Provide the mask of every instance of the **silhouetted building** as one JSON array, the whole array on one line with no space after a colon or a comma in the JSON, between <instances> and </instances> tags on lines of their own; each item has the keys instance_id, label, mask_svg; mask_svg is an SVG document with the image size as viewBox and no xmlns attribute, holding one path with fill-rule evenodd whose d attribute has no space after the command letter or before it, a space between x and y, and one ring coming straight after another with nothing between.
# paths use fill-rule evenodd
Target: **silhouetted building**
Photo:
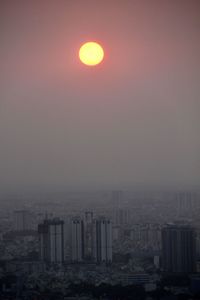
<instances>
[{"instance_id":1,"label":"silhouetted building","mask_svg":"<svg viewBox=\"0 0 200 300\"><path fill-rule=\"evenodd\" d=\"M31 230L32 228L32 216L29 211L25 210L18 210L14 211L14 230L17 231L24 231Z\"/></svg>"},{"instance_id":2,"label":"silhouetted building","mask_svg":"<svg viewBox=\"0 0 200 300\"><path fill-rule=\"evenodd\" d=\"M85 245L84 255L86 260L90 261L92 260L92 256L93 238L93 212L89 211L87 211L86 213L85 211L84 229L84 247Z\"/></svg>"},{"instance_id":3,"label":"silhouetted building","mask_svg":"<svg viewBox=\"0 0 200 300\"><path fill-rule=\"evenodd\" d=\"M80 262L84 260L84 224L82 219L78 217L74 218L73 218L71 222L71 260L75 262Z\"/></svg>"},{"instance_id":4,"label":"silhouetted building","mask_svg":"<svg viewBox=\"0 0 200 300\"><path fill-rule=\"evenodd\" d=\"M197 255L197 259L200 260L200 230L199 227L196 231L196 243Z\"/></svg>"},{"instance_id":5,"label":"silhouetted building","mask_svg":"<svg viewBox=\"0 0 200 300\"><path fill-rule=\"evenodd\" d=\"M169 224L162 229L162 263L163 271L167 272L180 273L190 273L195 272L196 268L196 252L195 233L194 229L188 225L175 225Z\"/></svg>"},{"instance_id":6,"label":"silhouetted building","mask_svg":"<svg viewBox=\"0 0 200 300\"><path fill-rule=\"evenodd\" d=\"M194 202L195 198L195 194L192 192L179 192L178 194L177 192L176 198L178 202L178 216L181 217L185 217L192 214L193 210Z\"/></svg>"},{"instance_id":7,"label":"silhouetted building","mask_svg":"<svg viewBox=\"0 0 200 300\"><path fill-rule=\"evenodd\" d=\"M93 257L95 261L99 263L104 262L108 263L113 261L112 260L112 226L111 221L103 217L100 218L94 221L94 226L93 231L94 229L93 240L94 244L93 249Z\"/></svg>"},{"instance_id":8,"label":"silhouetted building","mask_svg":"<svg viewBox=\"0 0 200 300\"><path fill-rule=\"evenodd\" d=\"M64 231L63 233L64 222L61 220L57 219L54 219L50 220L44 220L44 222L43 223L38 225L39 240L40 258L43 261L53 263L62 263L64 260Z\"/></svg>"},{"instance_id":9,"label":"silhouetted building","mask_svg":"<svg viewBox=\"0 0 200 300\"><path fill-rule=\"evenodd\" d=\"M114 220L116 225L126 225L130 223L130 210L129 210L126 208L117 208L115 211Z\"/></svg>"}]
</instances>

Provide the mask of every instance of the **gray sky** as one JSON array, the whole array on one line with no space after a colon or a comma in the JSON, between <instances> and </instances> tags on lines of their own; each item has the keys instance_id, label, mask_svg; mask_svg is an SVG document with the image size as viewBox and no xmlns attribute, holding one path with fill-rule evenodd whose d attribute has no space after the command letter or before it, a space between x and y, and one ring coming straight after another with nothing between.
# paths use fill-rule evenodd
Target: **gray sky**
<instances>
[{"instance_id":1,"label":"gray sky","mask_svg":"<svg viewBox=\"0 0 200 300\"><path fill-rule=\"evenodd\" d=\"M120 1L48 0L12 1L1 0L0 5L0 33L1 41L0 54L1 66L0 91L0 188L12 189L33 187L98 186L108 185L113 186L143 185L148 186L200 186L200 116L200 0L151 1L139 0ZM89 68L79 62L78 53L80 45L89 40L95 40L101 43L105 51L105 60L100 66Z\"/></svg>"}]
</instances>

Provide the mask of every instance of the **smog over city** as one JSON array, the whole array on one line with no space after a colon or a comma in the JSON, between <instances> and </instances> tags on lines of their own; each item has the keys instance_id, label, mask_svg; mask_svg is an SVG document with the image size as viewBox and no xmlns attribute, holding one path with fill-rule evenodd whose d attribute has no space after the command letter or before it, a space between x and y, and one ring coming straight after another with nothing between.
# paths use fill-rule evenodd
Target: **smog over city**
<instances>
[{"instance_id":1,"label":"smog over city","mask_svg":"<svg viewBox=\"0 0 200 300\"><path fill-rule=\"evenodd\" d=\"M160 299L178 300L187 299L200 299L200 92L200 1L196 0L75 0L29 0L8 1L0 0L0 176L0 299L34 300L119 299L149 300Z\"/></svg>"}]
</instances>

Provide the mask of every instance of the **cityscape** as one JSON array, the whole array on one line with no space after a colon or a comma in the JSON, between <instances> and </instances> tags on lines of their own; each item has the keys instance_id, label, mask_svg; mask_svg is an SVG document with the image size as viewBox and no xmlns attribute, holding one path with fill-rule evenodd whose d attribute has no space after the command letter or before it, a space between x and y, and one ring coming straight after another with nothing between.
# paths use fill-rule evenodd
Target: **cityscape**
<instances>
[{"instance_id":1,"label":"cityscape","mask_svg":"<svg viewBox=\"0 0 200 300\"><path fill-rule=\"evenodd\" d=\"M0 0L0 300L200 300L200 0Z\"/></svg>"},{"instance_id":2,"label":"cityscape","mask_svg":"<svg viewBox=\"0 0 200 300\"><path fill-rule=\"evenodd\" d=\"M14 207L16 195L1 199L1 206L0 275L0 291L1 299L127 299L198 299L200 292L200 191L163 192L114 190L116 191L91 191L60 193L52 195L37 195L33 197L17 196L18 207Z\"/></svg>"}]
</instances>

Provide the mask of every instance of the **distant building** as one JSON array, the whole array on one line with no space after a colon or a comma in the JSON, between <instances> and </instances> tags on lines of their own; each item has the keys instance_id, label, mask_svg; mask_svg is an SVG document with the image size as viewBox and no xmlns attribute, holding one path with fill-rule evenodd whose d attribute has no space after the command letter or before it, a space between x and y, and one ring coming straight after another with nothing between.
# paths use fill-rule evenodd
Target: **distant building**
<instances>
[{"instance_id":1,"label":"distant building","mask_svg":"<svg viewBox=\"0 0 200 300\"><path fill-rule=\"evenodd\" d=\"M70 215L64 215L62 218L64 222L64 256L66 261L70 261L71 259L71 220L72 216Z\"/></svg>"},{"instance_id":2,"label":"distant building","mask_svg":"<svg viewBox=\"0 0 200 300\"><path fill-rule=\"evenodd\" d=\"M126 208L117 208L116 210L115 208L114 221L116 225L125 225L130 224L130 210L129 210Z\"/></svg>"},{"instance_id":3,"label":"distant building","mask_svg":"<svg viewBox=\"0 0 200 300\"><path fill-rule=\"evenodd\" d=\"M178 192L176 195L177 207L178 211L178 217L183 218L190 216L191 217L195 210L198 209L199 205L198 207L199 202L198 199L198 194L194 192L189 191L186 191L182 192Z\"/></svg>"},{"instance_id":4,"label":"distant building","mask_svg":"<svg viewBox=\"0 0 200 300\"><path fill-rule=\"evenodd\" d=\"M78 217L76 217L72 219L71 224L71 260L74 262L80 262L84 260L84 224L82 219Z\"/></svg>"},{"instance_id":5,"label":"distant building","mask_svg":"<svg viewBox=\"0 0 200 300\"><path fill-rule=\"evenodd\" d=\"M196 232L196 243L197 255L197 259L200 260L200 228L198 228Z\"/></svg>"},{"instance_id":6,"label":"distant building","mask_svg":"<svg viewBox=\"0 0 200 300\"><path fill-rule=\"evenodd\" d=\"M153 223L144 223L142 224L133 224L131 228L130 235L131 240L133 241L134 245L137 245L144 249L149 249L157 251L157 250L160 251L161 247L161 228L159 224Z\"/></svg>"},{"instance_id":7,"label":"distant building","mask_svg":"<svg viewBox=\"0 0 200 300\"><path fill-rule=\"evenodd\" d=\"M33 228L32 223L32 216L30 212L26 210L17 210L15 211L14 212L14 230L17 231L24 231L31 230Z\"/></svg>"},{"instance_id":8,"label":"distant building","mask_svg":"<svg viewBox=\"0 0 200 300\"><path fill-rule=\"evenodd\" d=\"M130 238L134 243L135 245L139 243L141 239L141 225L139 224L135 224L131 227Z\"/></svg>"},{"instance_id":9,"label":"distant building","mask_svg":"<svg viewBox=\"0 0 200 300\"><path fill-rule=\"evenodd\" d=\"M103 217L100 218L94 221L94 225L93 230L94 232L93 237L93 256L95 261L99 263L104 262L108 263L113 261L112 260L112 225L111 221Z\"/></svg>"},{"instance_id":10,"label":"distant building","mask_svg":"<svg viewBox=\"0 0 200 300\"><path fill-rule=\"evenodd\" d=\"M196 268L196 252L195 233L194 229L188 225L178 225L169 224L162 229L162 265L163 271L171 273L190 273L195 272Z\"/></svg>"},{"instance_id":11,"label":"distant building","mask_svg":"<svg viewBox=\"0 0 200 300\"><path fill-rule=\"evenodd\" d=\"M87 261L91 261L92 260L92 256L93 238L93 212L89 211L87 211L86 213L85 211L84 229L84 254L85 258Z\"/></svg>"},{"instance_id":12,"label":"distant building","mask_svg":"<svg viewBox=\"0 0 200 300\"><path fill-rule=\"evenodd\" d=\"M122 231L121 227L118 226L114 226L112 229L112 235L113 241L118 241L122 240L123 234L123 229Z\"/></svg>"},{"instance_id":13,"label":"distant building","mask_svg":"<svg viewBox=\"0 0 200 300\"><path fill-rule=\"evenodd\" d=\"M44 222L43 223L38 225L39 240L40 258L42 261L52 263L62 263L64 260L64 235L63 231L64 223L62 220L56 219L53 219L49 220L44 220Z\"/></svg>"}]
</instances>

